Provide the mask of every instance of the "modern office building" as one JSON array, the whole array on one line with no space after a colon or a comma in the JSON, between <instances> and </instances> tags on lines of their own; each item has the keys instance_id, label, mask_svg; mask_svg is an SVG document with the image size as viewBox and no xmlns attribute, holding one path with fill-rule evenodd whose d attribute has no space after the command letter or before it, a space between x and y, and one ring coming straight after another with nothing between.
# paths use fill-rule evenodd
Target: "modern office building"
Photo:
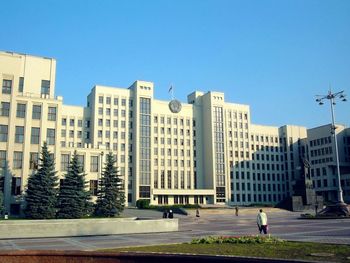
<instances>
[{"instance_id":1,"label":"modern office building","mask_svg":"<svg viewBox=\"0 0 350 263\"><path fill-rule=\"evenodd\" d=\"M20 213L28 176L35 171L41 146L46 141L55 161L58 175L62 178L67 170L72 153L76 150L83 167L93 196L97 194L97 183L101 173L105 155L110 151L116 156L116 164L124 181L127 205L133 206L138 199L149 199L152 204L230 204L247 205L253 203L277 203L294 194L296 181L304 176L303 160L310 158L307 137L312 130L297 126L272 127L252 124L250 120L251 113L248 105L234 104L225 101L225 94L218 92L194 92L189 95L187 103L181 103L177 100L161 101L154 98L154 83L143 81L136 81L128 88L107 87L95 85L87 97L87 105L83 107L64 105L62 97L55 97L55 78L56 60L9 52L0 52L0 81L2 88L0 95L0 162L5 183L3 185L7 209L13 213Z\"/></svg>"},{"instance_id":2,"label":"modern office building","mask_svg":"<svg viewBox=\"0 0 350 263\"><path fill-rule=\"evenodd\" d=\"M326 201L337 200L338 192L338 178L336 162L334 138L332 134L332 124L326 125L307 130L307 134L310 151L311 175L313 182L313 187L318 194L323 196ZM350 201L350 129L342 125L336 125L335 131L337 136L339 160L341 179L341 185L345 201Z\"/></svg>"}]
</instances>

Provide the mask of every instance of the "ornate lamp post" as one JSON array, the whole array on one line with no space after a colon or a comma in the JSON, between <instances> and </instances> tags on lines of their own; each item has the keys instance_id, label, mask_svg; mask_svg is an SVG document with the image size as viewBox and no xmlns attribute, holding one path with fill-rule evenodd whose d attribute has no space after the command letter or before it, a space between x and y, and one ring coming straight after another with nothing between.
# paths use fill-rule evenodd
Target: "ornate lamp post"
<instances>
[{"instance_id":1,"label":"ornate lamp post","mask_svg":"<svg viewBox=\"0 0 350 263\"><path fill-rule=\"evenodd\" d=\"M337 204L332 208L336 208L338 211L339 207L341 212L342 211L347 215L349 215L349 209L348 211L347 206L344 202L343 197L343 193L341 185L340 170L339 160L338 145L337 139L336 132L335 120L334 105L336 105L336 99L339 99L344 102L347 101L346 96L343 91L333 93L329 90L327 95L317 95L316 101L319 105L323 105L324 103L323 101L327 99L330 103L331 115L332 119L331 134L333 135L334 139L335 148L336 160L337 171L338 187L338 197ZM334 210L332 209L327 209L330 210Z\"/></svg>"}]
</instances>

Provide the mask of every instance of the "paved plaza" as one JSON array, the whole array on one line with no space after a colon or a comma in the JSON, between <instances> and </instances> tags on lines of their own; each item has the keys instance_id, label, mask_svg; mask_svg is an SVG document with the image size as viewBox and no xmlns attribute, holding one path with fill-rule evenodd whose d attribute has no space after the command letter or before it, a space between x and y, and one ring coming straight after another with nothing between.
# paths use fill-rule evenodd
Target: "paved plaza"
<instances>
[{"instance_id":1,"label":"paved plaza","mask_svg":"<svg viewBox=\"0 0 350 263\"><path fill-rule=\"evenodd\" d=\"M235 216L234 209L205 209L201 210L199 219L195 217L195 211L190 211L189 216L175 215L179 220L179 232L140 234L115 235L80 237L50 238L20 239L6 239L0 240L0 250L92 250L121 247L190 242L193 238L211 235L239 236L244 235L254 235L258 234L256 220L257 208L240 209L239 216ZM350 219L310 220L302 219L298 219L300 213L285 211L277 209L266 209L269 220L269 230L272 235L286 240L301 241L309 241L326 243L345 244L350 244ZM146 210L126 209L124 216L136 216L148 218L161 218L162 214L159 212Z\"/></svg>"}]
</instances>

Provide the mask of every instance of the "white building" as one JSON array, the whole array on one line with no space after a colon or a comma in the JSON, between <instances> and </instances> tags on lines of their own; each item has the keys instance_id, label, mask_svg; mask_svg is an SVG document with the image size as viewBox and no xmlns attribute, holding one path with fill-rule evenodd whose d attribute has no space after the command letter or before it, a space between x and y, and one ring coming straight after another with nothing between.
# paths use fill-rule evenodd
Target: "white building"
<instances>
[{"instance_id":1,"label":"white building","mask_svg":"<svg viewBox=\"0 0 350 263\"><path fill-rule=\"evenodd\" d=\"M336 154L334 140L331 130L332 124L326 125L307 130L307 134L310 152L311 174L314 188L318 194L323 196L326 201L338 200L338 179L336 161ZM337 138L342 190L343 189L344 201L350 202L350 129L342 125L336 125L336 130L335 130Z\"/></svg>"},{"instance_id":2,"label":"white building","mask_svg":"<svg viewBox=\"0 0 350 263\"><path fill-rule=\"evenodd\" d=\"M308 157L308 149L306 143L307 131L305 127L291 126L274 127L255 125L250 122L250 109L248 105L235 104L226 102L224 94L219 92L194 92L188 95L188 103L173 104L171 109L168 101L161 101L154 98L154 86L152 82L136 81L128 88L94 86L87 98L87 107L82 107L63 105L63 97L55 97L55 75L56 63L54 59L0 51L0 83L2 83L0 121L0 160L3 175L10 179L3 187L6 199L6 207L13 213L18 213L28 177L34 171L42 143L46 140L55 160L58 175L62 177L67 170L72 153L76 150L86 173L92 193L96 195L97 185L105 155L109 152L115 154L119 170L124 179L124 183L127 205L135 205L136 201L143 198L150 199L152 204L222 203L231 204L276 203L293 194L295 181L302 176L302 159Z\"/></svg>"}]
</instances>

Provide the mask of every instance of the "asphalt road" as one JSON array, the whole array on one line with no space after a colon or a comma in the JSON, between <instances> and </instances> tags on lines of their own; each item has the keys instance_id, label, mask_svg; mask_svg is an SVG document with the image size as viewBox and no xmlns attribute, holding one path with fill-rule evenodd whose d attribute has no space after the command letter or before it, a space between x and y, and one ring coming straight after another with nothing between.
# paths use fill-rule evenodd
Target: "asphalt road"
<instances>
[{"instance_id":1,"label":"asphalt road","mask_svg":"<svg viewBox=\"0 0 350 263\"><path fill-rule=\"evenodd\" d=\"M82 237L48 238L22 239L6 239L0 240L0 250L92 250L121 247L176 243L188 242L197 237L212 235L238 236L245 235L255 235L259 233L256 224L256 215L258 211L255 207L254 209L240 209L239 216L235 216L234 209L221 209L201 210L199 218L196 218L192 210L188 216L175 215L179 220L180 228L178 232L139 234L96 236ZM345 244L350 244L350 219L342 219L312 220L298 219L300 213L296 213L274 209L266 209L268 217L269 231L271 235L287 240L302 241L309 241L326 243ZM162 218L161 213L154 211L131 209L127 209L123 216L134 216L156 218Z\"/></svg>"}]
</instances>

